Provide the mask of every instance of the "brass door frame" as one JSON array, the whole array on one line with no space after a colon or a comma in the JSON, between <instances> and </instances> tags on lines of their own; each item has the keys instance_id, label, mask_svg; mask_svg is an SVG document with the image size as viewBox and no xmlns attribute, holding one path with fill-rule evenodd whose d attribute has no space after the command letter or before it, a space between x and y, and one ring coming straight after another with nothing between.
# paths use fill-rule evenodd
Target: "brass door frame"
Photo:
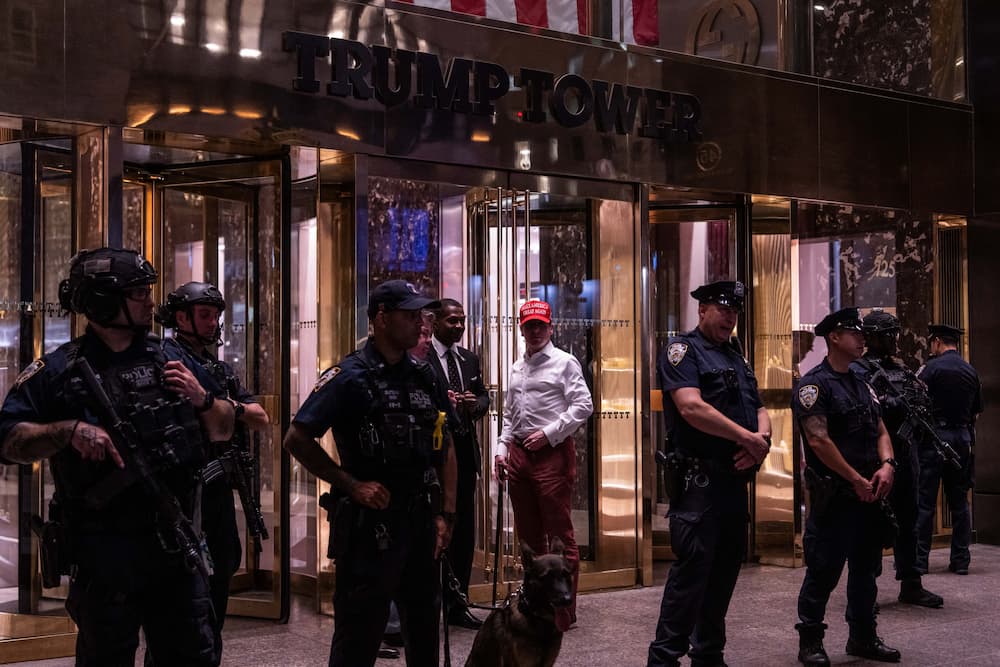
<instances>
[{"instance_id":1,"label":"brass door frame","mask_svg":"<svg viewBox=\"0 0 1000 667\"><path fill-rule=\"evenodd\" d=\"M273 373L279 379L281 390L278 394L258 394L257 398L271 419L273 525L269 541L262 542L263 549L271 548L274 566L271 570L257 570L258 558L246 531L241 537L247 568L234 575L227 614L277 620L287 620L290 606L290 577L287 476L288 456L281 446L281 439L288 426L288 375L287 366L289 338L288 265L287 253L281 253L281 298L279 305L282 328L279 348L274 356ZM255 178L271 178L280 199L280 215L276 215L274 235L288 248L290 200L289 169L286 156L227 159L164 167L142 180L147 184L144 248L147 255L156 259L155 265L164 266L173 259L167 256L163 241L166 191L173 189L191 191L216 188ZM226 198L244 202L252 209L247 220L247 244L245 261L248 268L247 301L247 376L252 379L256 374L259 360L251 351L257 349L260 321L258 316L259 288L257 277L260 239L256 196L249 192L241 194L237 188L230 188ZM205 279L214 283L218 282L218 231L212 216L207 216L203 230ZM238 591L245 588L270 588L271 600L242 596ZM158 299L161 303L170 286L162 285ZM226 175L211 175L218 169Z\"/></svg>"}]
</instances>

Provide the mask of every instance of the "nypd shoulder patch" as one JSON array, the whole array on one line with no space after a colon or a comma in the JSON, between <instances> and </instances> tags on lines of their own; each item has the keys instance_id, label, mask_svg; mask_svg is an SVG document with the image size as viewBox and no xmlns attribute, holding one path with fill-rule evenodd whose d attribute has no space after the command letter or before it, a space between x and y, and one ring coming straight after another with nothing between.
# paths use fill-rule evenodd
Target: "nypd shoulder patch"
<instances>
[{"instance_id":1,"label":"nypd shoulder patch","mask_svg":"<svg viewBox=\"0 0 1000 667\"><path fill-rule=\"evenodd\" d=\"M802 386L798 389L798 398L801 405L808 410L815 404L819 393L819 387L816 385L810 384Z\"/></svg>"},{"instance_id":2,"label":"nypd shoulder patch","mask_svg":"<svg viewBox=\"0 0 1000 667\"><path fill-rule=\"evenodd\" d=\"M677 366L683 359L688 349L688 344L684 343L676 342L670 344L667 350L667 357L669 361L673 366Z\"/></svg>"},{"instance_id":3,"label":"nypd shoulder patch","mask_svg":"<svg viewBox=\"0 0 1000 667\"><path fill-rule=\"evenodd\" d=\"M320 390L328 383L336 377L343 370L338 366L334 366L323 373L317 381L312 392L316 392Z\"/></svg>"},{"instance_id":4,"label":"nypd shoulder patch","mask_svg":"<svg viewBox=\"0 0 1000 667\"><path fill-rule=\"evenodd\" d=\"M18 388L45 367L45 363L43 359L36 359L23 370L18 376L15 381L14 386L15 390Z\"/></svg>"}]
</instances>

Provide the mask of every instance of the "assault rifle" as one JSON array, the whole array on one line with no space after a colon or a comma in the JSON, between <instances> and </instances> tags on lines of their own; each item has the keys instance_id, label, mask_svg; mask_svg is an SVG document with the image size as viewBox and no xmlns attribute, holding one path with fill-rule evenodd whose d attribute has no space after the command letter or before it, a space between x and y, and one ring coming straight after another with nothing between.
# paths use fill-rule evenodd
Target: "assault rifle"
<instances>
[{"instance_id":1,"label":"assault rifle","mask_svg":"<svg viewBox=\"0 0 1000 667\"><path fill-rule=\"evenodd\" d=\"M892 384L885 370L878 362L861 357L856 362L872 374L868 381L878 394L886 395L894 399L903 409L906 415L896 434L913 445L922 440L929 441L943 461L957 470L962 470L962 463L960 457L950 444L940 438L921 410L912 404L901 391Z\"/></svg>"},{"instance_id":2,"label":"assault rifle","mask_svg":"<svg viewBox=\"0 0 1000 667\"><path fill-rule=\"evenodd\" d=\"M237 491L247 524L247 528L253 540L256 554L262 553L262 540L270 539L261 509L259 487L260 489L258 457L254 456L246 430L241 424L237 424L237 431L229 448L218 458L209 463L203 471L203 479L207 483L224 476L231 486Z\"/></svg>"},{"instance_id":3,"label":"assault rifle","mask_svg":"<svg viewBox=\"0 0 1000 667\"><path fill-rule=\"evenodd\" d=\"M111 401L86 358L78 357L73 363L73 368L83 381L87 395L95 404L97 418L125 463L128 476L141 486L142 490L156 504L157 524L157 537L166 552L180 554L188 571L202 576L207 584L212 568L203 536L197 533L191 521L184 513L176 496L159 481L145 455L141 441L132 425L119 417Z\"/></svg>"}]
</instances>

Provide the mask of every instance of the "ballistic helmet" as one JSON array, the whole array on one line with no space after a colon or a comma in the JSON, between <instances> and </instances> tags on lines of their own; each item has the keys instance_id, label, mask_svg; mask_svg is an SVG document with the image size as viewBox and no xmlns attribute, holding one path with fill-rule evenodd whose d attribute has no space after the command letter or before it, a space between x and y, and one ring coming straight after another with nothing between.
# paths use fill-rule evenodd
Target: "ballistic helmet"
<instances>
[{"instance_id":1,"label":"ballistic helmet","mask_svg":"<svg viewBox=\"0 0 1000 667\"><path fill-rule=\"evenodd\" d=\"M900 322L895 316L881 309L874 309L863 318L863 332L867 335L894 332L898 332L900 328Z\"/></svg>"},{"instance_id":2,"label":"ballistic helmet","mask_svg":"<svg viewBox=\"0 0 1000 667\"><path fill-rule=\"evenodd\" d=\"M59 292L60 305L64 310L84 315L91 321L101 325L107 325L118 316L120 309L128 313L124 303L126 289L135 287L148 286L156 282L158 274L151 264L136 251L104 247L93 250L82 250L73 257L70 264L69 276L60 283Z\"/></svg>"},{"instance_id":3,"label":"ballistic helmet","mask_svg":"<svg viewBox=\"0 0 1000 667\"><path fill-rule=\"evenodd\" d=\"M176 330L178 326L176 318L176 314L181 311L187 312L189 319L193 319L193 306L198 305L208 305L218 308L221 314L225 309L226 303L221 291L213 284L202 282L188 282L168 294L165 305L161 306L157 315L157 321L166 327ZM205 344L217 343L221 341L221 327L217 326L215 334L209 341L193 332L182 332L188 335L193 335L201 340Z\"/></svg>"}]
</instances>

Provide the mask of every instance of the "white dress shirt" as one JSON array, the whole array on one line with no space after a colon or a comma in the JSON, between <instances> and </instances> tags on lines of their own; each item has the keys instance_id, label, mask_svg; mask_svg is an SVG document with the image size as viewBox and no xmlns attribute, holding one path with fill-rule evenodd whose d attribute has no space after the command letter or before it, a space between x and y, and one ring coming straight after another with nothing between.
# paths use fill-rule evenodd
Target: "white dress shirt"
<instances>
[{"instance_id":1,"label":"white dress shirt","mask_svg":"<svg viewBox=\"0 0 1000 667\"><path fill-rule=\"evenodd\" d=\"M584 424L594 409L590 391L584 380L580 364L575 357L553 345L551 341L544 348L529 357L526 355L513 364L504 403L503 425L497 448L496 455L506 456L509 446L539 430L543 431L552 447L557 446Z\"/></svg>"},{"instance_id":2,"label":"white dress shirt","mask_svg":"<svg viewBox=\"0 0 1000 667\"><path fill-rule=\"evenodd\" d=\"M462 358L457 349L457 344L447 347L433 335L432 338L432 346L439 359L441 366L445 372L445 377L448 377L448 365L446 356L449 352L454 355L457 371L458 369L458 381L460 386L465 387L464 379L462 375L461 365L459 362Z\"/></svg>"}]
</instances>

